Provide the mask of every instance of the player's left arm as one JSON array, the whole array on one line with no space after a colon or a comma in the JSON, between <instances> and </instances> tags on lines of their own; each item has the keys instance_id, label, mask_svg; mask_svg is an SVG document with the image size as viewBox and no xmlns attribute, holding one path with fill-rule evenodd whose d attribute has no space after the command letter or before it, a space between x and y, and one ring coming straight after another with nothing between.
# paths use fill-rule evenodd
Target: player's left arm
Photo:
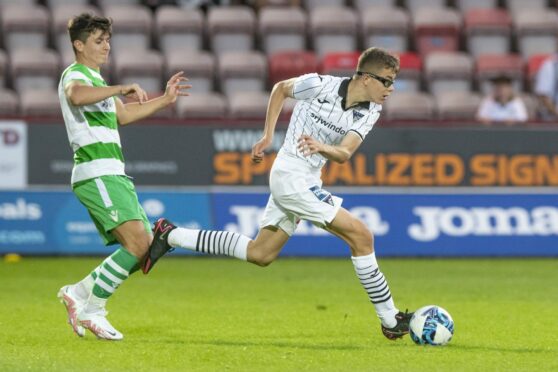
<instances>
[{"instance_id":1,"label":"player's left arm","mask_svg":"<svg viewBox=\"0 0 558 372\"><path fill-rule=\"evenodd\" d=\"M192 86L180 84L188 80L183 76L183 72L179 72L171 77L167 83L165 93L158 97L142 103L140 102L136 102L124 104L119 98L115 98L116 104L116 112L118 121L120 125L126 125L147 117L175 102L179 96L187 96L190 94L186 91Z\"/></svg>"},{"instance_id":2,"label":"player's left arm","mask_svg":"<svg viewBox=\"0 0 558 372\"><path fill-rule=\"evenodd\" d=\"M350 159L361 144L363 140L360 135L353 131L349 131L347 135L343 139L339 145L330 145L322 143L308 135L302 135L299 139L298 144L298 148L306 157L316 153L320 154L329 160L340 163L343 163Z\"/></svg>"}]
</instances>

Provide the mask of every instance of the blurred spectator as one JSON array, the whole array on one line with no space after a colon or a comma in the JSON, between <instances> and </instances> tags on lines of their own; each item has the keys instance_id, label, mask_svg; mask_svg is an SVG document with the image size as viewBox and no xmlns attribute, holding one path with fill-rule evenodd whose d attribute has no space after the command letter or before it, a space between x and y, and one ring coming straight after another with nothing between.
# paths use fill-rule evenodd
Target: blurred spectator
<instances>
[{"instance_id":1,"label":"blurred spectator","mask_svg":"<svg viewBox=\"0 0 558 372\"><path fill-rule=\"evenodd\" d=\"M526 122L528 118L526 106L524 102L514 90L511 77L506 76L500 76L492 79L493 88L493 92L483 99L479 107L477 114L477 119L484 124L499 123L504 123L510 125Z\"/></svg>"},{"instance_id":2,"label":"blurred spectator","mask_svg":"<svg viewBox=\"0 0 558 372\"><path fill-rule=\"evenodd\" d=\"M545 60L538 71L536 76L534 92L538 97L540 104L540 113L543 119L554 119L558 117L558 84L557 80L558 76L558 56L554 55Z\"/></svg>"}]
</instances>

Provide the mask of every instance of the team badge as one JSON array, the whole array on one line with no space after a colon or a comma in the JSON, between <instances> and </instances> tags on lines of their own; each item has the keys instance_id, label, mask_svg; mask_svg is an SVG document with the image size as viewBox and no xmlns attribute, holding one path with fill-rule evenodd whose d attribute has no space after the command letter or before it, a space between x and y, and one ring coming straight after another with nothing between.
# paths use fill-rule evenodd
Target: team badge
<instances>
[{"instance_id":1,"label":"team badge","mask_svg":"<svg viewBox=\"0 0 558 372\"><path fill-rule=\"evenodd\" d=\"M353 109L353 122L355 122L361 119L364 115L365 114L359 113L361 112L355 111Z\"/></svg>"}]
</instances>

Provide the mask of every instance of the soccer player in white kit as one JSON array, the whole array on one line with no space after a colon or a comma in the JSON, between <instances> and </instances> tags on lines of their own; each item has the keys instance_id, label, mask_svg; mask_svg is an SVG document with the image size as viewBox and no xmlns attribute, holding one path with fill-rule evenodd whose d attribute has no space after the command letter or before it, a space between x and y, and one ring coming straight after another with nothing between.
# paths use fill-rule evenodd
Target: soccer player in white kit
<instances>
[{"instance_id":1,"label":"soccer player in white kit","mask_svg":"<svg viewBox=\"0 0 558 372\"><path fill-rule=\"evenodd\" d=\"M300 219L307 220L344 240L349 245L356 273L380 319L382 332L388 339L397 339L408 333L409 323L412 313L400 312L395 306L386 280L379 268L375 255L372 234L365 225L342 206L342 199L322 189L321 169L328 160L343 163L351 158L379 117L382 103L392 93L394 80L399 68L399 60L380 48L369 48L360 55L356 72L351 79L321 75L314 73L279 82L273 88L268 104L264 135L252 148L252 161L261 162L266 149L271 145L277 120L286 97L290 97L298 100L291 117L285 140L272 167L269 180L271 193L257 237L253 240L241 234L223 231L194 230L177 227L164 218L156 222L154 229L154 239L143 267L144 274L148 272L162 255L175 246L206 253L232 256L265 267L275 260L282 248L294 232Z\"/></svg>"}]
</instances>

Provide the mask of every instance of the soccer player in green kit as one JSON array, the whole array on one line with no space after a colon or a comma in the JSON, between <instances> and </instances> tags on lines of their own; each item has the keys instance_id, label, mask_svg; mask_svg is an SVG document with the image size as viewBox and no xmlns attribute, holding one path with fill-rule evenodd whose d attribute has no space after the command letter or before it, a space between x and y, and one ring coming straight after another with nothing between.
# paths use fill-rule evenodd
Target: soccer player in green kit
<instances>
[{"instance_id":1,"label":"soccer player in green kit","mask_svg":"<svg viewBox=\"0 0 558 372\"><path fill-rule=\"evenodd\" d=\"M106 245L121 244L119 248L81 281L62 287L57 296L66 307L69 322L77 336L83 336L87 328L99 338L110 340L121 340L124 336L107 321L105 307L107 300L124 280L138 269L148 250L152 240L151 227L137 197L133 183L125 173L124 160L117 125L125 125L147 117L175 102L179 96L187 96L188 85L182 83L187 80L180 71L168 80L164 94L156 98L149 100L145 92L138 84L116 85L108 86L100 74L100 67L108 61L112 23L110 19L89 14L80 14L69 21L68 30L76 59L62 74L58 89L61 108L70 144L74 153L74 164L71 181L73 192L87 209ZM117 95L135 98L137 102L124 104Z\"/></svg>"}]
</instances>

